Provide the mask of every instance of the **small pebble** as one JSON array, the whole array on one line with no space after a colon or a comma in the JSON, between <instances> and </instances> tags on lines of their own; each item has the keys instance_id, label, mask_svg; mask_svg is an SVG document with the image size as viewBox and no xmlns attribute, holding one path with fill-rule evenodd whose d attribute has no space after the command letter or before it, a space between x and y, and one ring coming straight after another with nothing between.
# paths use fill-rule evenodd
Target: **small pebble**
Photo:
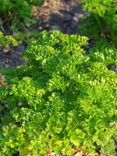
<instances>
[{"instance_id":1,"label":"small pebble","mask_svg":"<svg viewBox=\"0 0 117 156\"><path fill-rule=\"evenodd\" d=\"M60 30L60 26L56 25L52 25L51 27L50 25L50 30Z\"/></svg>"}]
</instances>

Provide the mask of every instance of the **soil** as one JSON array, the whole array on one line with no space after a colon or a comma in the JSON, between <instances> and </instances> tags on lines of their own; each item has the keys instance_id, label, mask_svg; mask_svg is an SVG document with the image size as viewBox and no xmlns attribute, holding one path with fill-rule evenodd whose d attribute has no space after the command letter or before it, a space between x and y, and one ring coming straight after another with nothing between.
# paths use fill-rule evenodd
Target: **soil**
<instances>
[{"instance_id":1,"label":"soil","mask_svg":"<svg viewBox=\"0 0 117 156\"><path fill-rule=\"evenodd\" d=\"M31 29L35 29L40 31L45 30L51 30L55 29L59 30L64 33L70 34L74 34L77 33L77 26L80 20L80 19L84 18L87 14L82 10L81 4L79 0L46 0L46 1L41 7L35 6L33 6L32 13L33 17L37 19L37 24ZM22 57L25 46L23 45L18 46L20 47L1 48L0 49L0 68L4 68L2 67L9 68L13 68L19 65L25 64Z\"/></svg>"},{"instance_id":2,"label":"soil","mask_svg":"<svg viewBox=\"0 0 117 156\"><path fill-rule=\"evenodd\" d=\"M49 30L53 29L57 29L63 32L64 33L73 34L77 32L77 27L79 20L85 16L86 16L86 14L82 9L81 4L79 0L49 0L49 1L44 3L44 4L41 8L34 6L33 9L33 14L37 20L38 19L40 22L39 28L38 26L37 29L41 30L45 29Z\"/></svg>"}]
</instances>

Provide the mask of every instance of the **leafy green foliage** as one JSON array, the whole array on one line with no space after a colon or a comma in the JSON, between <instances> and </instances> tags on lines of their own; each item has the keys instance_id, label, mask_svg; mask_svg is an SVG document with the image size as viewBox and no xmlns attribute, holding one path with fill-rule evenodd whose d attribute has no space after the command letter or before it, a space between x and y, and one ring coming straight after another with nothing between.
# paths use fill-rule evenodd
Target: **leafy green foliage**
<instances>
[{"instance_id":1,"label":"leafy green foliage","mask_svg":"<svg viewBox=\"0 0 117 156\"><path fill-rule=\"evenodd\" d=\"M1 116L0 127L0 154L12 156L13 154L18 152L20 156L28 155L35 156L45 156L49 149L53 150L58 155L71 155L73 149L82 147L91 151L95 151L95 145L101 147L101 152L104 152L110 156L114 156L114 144L112 137L116 138L117 126L117 85L116 72L107 68L109 63L117 65L117 49L113 48L103 40L98 42L96 47L91 50L88 54L84 51L84 46L87 45L88 38L76 35L69 35L63 34L58 31L50 32L44 31L40 33L38 41L33 41L26 51L25 56L26 60L30 62L28 65L12 70L1 70L2 74L6 75L6 83L0 87Z\"/></svg>"},{"instance_id":2,"label":"leafy green foliage","mask_svg":"<svg viewBox=\"0 0 117 156\"><path fill-rule=\"evenodd\" d=\"M6 27L6 24L10 26L10 24L13 29L15 28L16 29L21 29L22 26L23 28L23 24L27 25L28 24L31 22L33 22L33 19L32 21L30 20L31 16L32 5L37 3L38 1L38 5L41 5L43 1L44 0L0 0L0 11L1 17L0 15L2 25L5 27Z\"/></svg>"},{"instance_id":3,"label":"leafy green foliage","mask_svg":"<svg viewBox=\"0 0 117 156\"><path fill-rule=\"evenodd\" d=\"M0 33L0 47L3 46L9 46L11 44L15 45L13 46L18 46L18 42L16 41L14 37L10 36L5 36L1 31Z\"/></svg>"},{"instance_id":4,"label":"leafy green foliage","mask_svg":"<svg viewBox=\"0 0 117 156\"><path fill-rule=\"evenodd\" d=\"M91 0L82 0L84 4L84 8L89 12L96 14L98 14L98 15L103 17L111 6L112 2L115 2L117 0L102 0L104 1L98 0L93 0L95 1Z\"/></svg>"},{"instance_id":5,"label":"leafy green foliage","mask_svg":"<svg viewBox=\"0 0 117 156\"><path fill-rule=\"evenodd\" d=\"M96 20L94 17L95 16L89 15L91 16L87 16L86 18L80 20L80 24L78 26L78 30L79 34L85 35L89 37L90 38L94 38L92 39L98 40L100 37L101 30L100 30Z\"/></svg>"},{"instance_id":6,"label":"leafy green foliage","mask_svg":"<svg viewBox=\"0 0 117 156\"><path fill-rule=\"evenodd\" d=\"M110 37L109 41L110 39L113 43L114 41L116 46L117 42L117 36L116 38L117 30L117 0L102 0L104 1L98 0L82 0L84 9L90 13L90 18L88 17L89 19L91 18L93 22L93 26L89 28L88 26L88 28L91 30L93 28L92 32L97 32L97 36L102 35L106 37L108 41L108 37L109 39ZM86 20L87 22L89 21L87 20ZM91 32L90 35L92 35ZM98 25L98 30L97 28ZM87 24L85 25L87 26ZM99 32L100 30L100 34ZM85 21L84 22L85 24ZM90 21L89 22L90 24Z\"/></svg>"}]
</instances>

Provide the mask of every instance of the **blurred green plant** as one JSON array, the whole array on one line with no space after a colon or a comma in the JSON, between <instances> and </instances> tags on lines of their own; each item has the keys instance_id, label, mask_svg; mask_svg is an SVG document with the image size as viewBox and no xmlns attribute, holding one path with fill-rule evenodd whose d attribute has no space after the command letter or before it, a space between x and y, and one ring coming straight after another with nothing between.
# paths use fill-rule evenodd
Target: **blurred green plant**
<instances>
[{"instance_id":1,"label":"blurred green plant","mask_svg":"<svg viewBox=\"0 0 117 156\"><path fill-rule=\"evenodd\" d=\"M5 36L1 31L0 33L0 47L7 46L9 46L11 44L14 46L18 46L18 43L14 37L6 35L8 36Z\"/></svg>"},{"instance_id":2,"label":"blurred green plant","mask_svg":"<svg viewBox=\"0 0 117 156\"><path fill-rule=\"evenodd\" d=\"M0 0L0 24L3 30L4 27L4 30L11 28L12 28L12 31L16 29L17 30L21 30L23 29L31 23L33 23L36 21L32 19L31 18L32 5L37 4L37 5L41 5L44 1L45 0Z\"/></svg>"},{"instance_id":3,"label":"blurred green plant","mask_svg":"<svg viewBox=\"0 0 117 156\"><path fill-rule=\"evenodd\" d=\"M27 30L27 31L24 32L26 33L19 31L13 33L15 34L13 34L16 39L18 40L19 44L26 44L26 45L30 44L31 41L34 40L38 39L40 32L36 30L30 30L32 31Z\"/></svg>"},{"instance_id":4,"label":"blurred green plant","mask_svg":"<svg viewBox=\"0 0 117 156\"><path fill-rule=\"evenodd\" d=\"M86 34L91 37L98 38L102 37L106 38L109 42L111 42L116 45L117 45L117 11L117 0L102 0L104 1L98 0L82 0L83 4L83 9L89 13L89 15L85 20L81 22L81 33ZM83 29L82 27L83 25Z\"/></svg>"}]
</instances>

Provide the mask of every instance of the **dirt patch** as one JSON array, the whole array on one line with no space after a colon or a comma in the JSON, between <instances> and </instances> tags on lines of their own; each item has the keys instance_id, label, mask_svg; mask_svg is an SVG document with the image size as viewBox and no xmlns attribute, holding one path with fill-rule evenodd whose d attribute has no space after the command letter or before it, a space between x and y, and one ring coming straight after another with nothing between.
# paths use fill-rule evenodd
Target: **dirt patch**
<instances>
[{"instance_id":1,"label":"dirt patch","mask_svg":"<svg viewBox=\"0 0 117 156\"><path fill-rule=\"evenodd\" d=\"M80 19L85 17L87 14L82 10L81 3L79 0L50 0L46 2L45 2L43 6L41 8L34 6L33 9L33 15L34 15L36 19L38 19L40 23L37 29L41 30L46 29L46 30L57 29L63 32L64 33L72 34L76 33L77 29L77 25Z\"/></svg>"}]
</instances>

